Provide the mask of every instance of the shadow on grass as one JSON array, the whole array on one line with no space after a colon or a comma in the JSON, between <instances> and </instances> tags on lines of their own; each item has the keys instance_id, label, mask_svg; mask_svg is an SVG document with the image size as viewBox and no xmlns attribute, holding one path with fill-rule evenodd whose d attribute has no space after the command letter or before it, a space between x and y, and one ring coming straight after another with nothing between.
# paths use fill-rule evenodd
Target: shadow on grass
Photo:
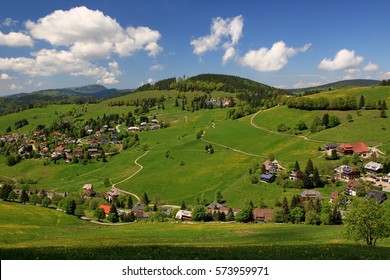
<instances>
[{"instance_id":1,"label":"shadow on grass","mask_svg":"<svg viewBox=\"0 0 390 280\"><path fill-rule=\"evenodd\" d=\"M385 260L390 259L390 248L386 247L369 247L365 245L333 245L283 246L252 246L200 247L155 245L145 246L126 246L71 248L67 247L18 248L0 249L1 260L102 260L127 260L131 259L138 260L148 259L157 260L233 260L237 259L244 260L264 259L265 260Z\"/></svg>"}]
</instances>

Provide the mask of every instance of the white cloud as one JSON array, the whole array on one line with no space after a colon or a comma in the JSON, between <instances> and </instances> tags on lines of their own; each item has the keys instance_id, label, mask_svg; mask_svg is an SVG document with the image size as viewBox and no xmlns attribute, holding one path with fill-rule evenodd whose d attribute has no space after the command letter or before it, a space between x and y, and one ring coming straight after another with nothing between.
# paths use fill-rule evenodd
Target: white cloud
<instances>
[{"instance_id":1,"label":"white cloud","mask_svg":"<svg viewBox=\"0 0 390 280\"><path fill-rule=\"evenodd\" d=\"M0 70L9 70L31 76L50 76L64 74L79 76L95 77L98 83L111 84L118 82L117 78L122 74L116 61L103 65L101 60L98 65L94 60L109 59L115 54L122 56L130 56L139 51L145 51L150 56L155 56L163 50L157 43L161 36L158 30L153 30L148 27L132 27L122 28L116 20L97 10L91 10L85 7L77 7L66 11L58 10L36 21L26 21L26 27L32 38L21 33L17 33L20 45L23 38L26 44L32 45L32 39L47 41L55 48L51 49L42 49L31 53L31 57L22 57L0 58ZM0 44L3 36L10 36L0 33ZM13 47L18 43L13 38ZM12 41L7 37L7 42Z\"/></svg>"},{"instance_id":2,"label":"white cloud","mask_svg":"<svg viewBox=\"0 0 390 280\"><path fill-rule=\"evenodd\" d=\"M223 57L223 64L234 57L235 53L235 49L233 48L239 41L242 35L243 23L243 19L241 15L233 18L228 18L224 19L219 17L212 19L212 24L210 28L210 34L193 40L189 43L193 46L193 53L199 56L209 51L217 50L221 48L225 49L225 53Z\"/></svg>"},{"instance_id":3,"label":"white cloud","mask_svg":"<svg viewBox=\"0 0 390 280\"><path fill-rule=\"evenodd\" d=\"M30 36L17 32L10 32L9 34L5 34L0 31L0 45L3 45L11 47L18 47L27 46L32 47L34 43Z\"/></svg>"},{"instance_id":4,"label":"white cloud","mask_svg":"<svg viewBox=\"0 0 390 280\"><path fill-rule=\"evenodd\" d=\"M19 85L15 84L11 84L9 87L10 90L19 90L23 89L23 87Z\"/></svg>"},{"instance_id":5,"label":"white cloud","mask_svg":"<svg viewBox=\"0 0 390 280\"><path fill-rule=\"evenodd\" d=\"M155 65L154 65L150 67L150 71L161 71L165 69L165 65L157 64Z\"/></svg>"},{"instance_id":6,"label":"white cloud","mask_svg":"<svg viewBox=\"0 0 390 280\"><path fill-rule=\"evenodd\" d=\"M14 26L18 24L18 21L11 18L7 18L5 19L4 19L1 25L5 26L10 27Z\"/></svg>"},{"instance_id":7,"label":"white cloud","mask_svg":"<svg viewBox=\"0 0 390 280\"><path fill-rule=\"evenodd\" d=\"M147 81L147 83L152 84L154 83L154 80L151 78L150 77Z\"/></svg>"},{"instance_id":8,"label":"white cloud","mask_svg":"<svg viewBox=\"0 0 390 280\"><path fill-rule=\"evenodd\" d=\"M351 51L346 49L343 49L338 52L333 60L329 58L326 58L322 60L318 66L319 69L330 71L347 69L349 68L353 68L358 66L361 64L360 63L365 59L361 56L356 55L354 50Z\"/></svg>"},{"instance_id":9,"label":"white cloud","mask_svg":"<svg viewBox=\"0 0 390 280\"><path fill-rule=\"evenodd\" d=\"M2 73L1 75L0 73L0 80L9 80L13 78L11 77L7 74L6 73Z\"/></svg>"},{"instance_id":10,"label":"white cloud","mask_svg":"<svg viewBox=\"0 0 390 280\"><path fill-rule=\"evenodd\" d=\"M376 64L374 64L370 62L365 66L364 65L363 70L369 72L375 72L379 71L379 66Z\"/></svg>"},{"instance_id":11,"label":"white cloud","mask_svg":"<svg viewBox=\"0 0 390 280\"><path fill-rule=\"evenodd\" d=\"M293 85L293 88L305 88L318 86L322 84L321 82L308 82L306 83L302 81L299 82Z\"/></svg>"},{"instance_id":12,"label":"white cloud","mask_svg":"<svg viewBox=\"0 0 390 280\"><path fill-rule=\"evenodd\" d=\"M33 38L48 41L54 46L69 46L71 50L76 56L91 59L109 58L112 53L116 53L122 56L128 56L133 55L137 50L146 50L150 56L155 56L162 51L162 47L156 43L161 37L160 33L147 27L130 27L123 29L115 20L98 10L91 10L85 7L77 7L66 11L58 10L49 15L40 19L37 22L27 21L26 26Z\"/></svg>"},{"instance_id":13,"label":"white cloud","mask_svg":"<svg viewBox=\"0 0 390 280\"><path fill-rule=\"evenodd\" d=\"M350 74L355 74L360 73L361 70L358 68L348 68L350 69L345 69L345 73L346 72Z\"/></svg>"},{"instance_id":14,"label":"white cloud","mask_svg":"<svg viewBox=\"0 0 390 280\"><path fill-rule=\"evenodd\" d=\"M350 80L354 78L354 77L350 75L346 75L342 77L342 80Z\"/></svg>"},{"instance_id":15,"label":"white cloud","mask_svg":"<svg viewBox=\"0 0 390 280\"><path fill-rule=\"evenodd\" d=\"M301 48L297 48L287 47L283 40L278 42L274 43L271 49L265 48L261 48L258 50L252 50L247 53L243 57L239 59L239 63L243 66L248 66L258 71L276 71L282 69L288 62L288 58L292 57L301 52L305 52L311 47L311 43L307 44Z\"/></svg>"},{"instance_id":16,"label":"white cloud","mask_svg":"<svg viewBox=\"0 0 390 280\"><path fill-rule=\"evenodd\" d=\"M390 77L390 71L388 72L386 72L382 74L382 78L385 79L387 78L388 80Z\"/></svg>"}]
</instances>

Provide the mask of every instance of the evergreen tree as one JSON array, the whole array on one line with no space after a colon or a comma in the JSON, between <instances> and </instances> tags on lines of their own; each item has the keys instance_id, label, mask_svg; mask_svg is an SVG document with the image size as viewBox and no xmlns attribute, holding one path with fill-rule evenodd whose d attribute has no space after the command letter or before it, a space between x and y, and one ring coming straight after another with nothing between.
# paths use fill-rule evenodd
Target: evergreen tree
<instances>
[{"instance_id":1,"label":"evergreen tree","mask_svg":"<svg viewBox=\"0 0 390 280\"><path fill-rule=\"evenodd\" d=\"M294 167L294 171L299 171L300 170L300 166L298 162L299 161L296 161Z\"/></svg>"},{"instance_id":2,"label":"evergreen tree","mask_svg":"<svg viewBox=\"0 0 390 280\"><path fill-rule=\"evenodd\" d=\"M141 198L142 203L144 203L144 205L148 205L150 202L149 198L148 197L146 192L144 192Z\"/></svg>"},{"instance_id":3,"label":"evergreen tree","mask_svg":"<svg viewBox=\"0 0 390 280\"><path fill-rule=\"evenodd\" d=\"M323 187L323 184L320 177L319 172L317 167L315 167L313 173L313 175L312 180L315 187L319 188Z\"/></svg>"},{"instance_id":4,"label":"evergreen tree","mask_svg":"<svg viewBox=\"0 0 390 280\"><path fill-rule=\"evenodd\" d=\"M298 195L294 195L291 200L290 207L290 209L292 209L296 207L300 206L300 196Z\"/></svg>"},{"instance_id":5,"label":"evergreen tree","mask_svg":"<svg viewBox=\"0 0 390 280\"><path fill-rule=\"evenodd\" d=\"M186 210L186 207L187 209L184 199L181 204L180 210L181 209L182 210Z\"/></svg>"},{"instance_id":6,"label":"evergreen tree","mask_svg":"<svg viewBox=\"0 0 390 280\"><path fill-rule=\"evenodd\" d=\"M326 112L323 116L322 121L322 125L326 128L328 128L329 122L329 114L327 113Z\"/></svg>"},{"instance_id":7,"label":"evergreen tree","mask_svg":"<svg viewBox=\"0 0 390 280\"><path fill-rule=\"evenodd\" d=\"M103 220L106 216L103 209L101 208L96 208L94 212L94 215L98 220L99 221Z\"/></svg>"},{"instance_id":8,"label":"evergreen tree","mask_svg":"<svg viewBox=\"0 0 390 280\"><path fill-rule=\"evenodd\" d=\"M387 118L387 115L385 110L383 108L380 113L380 117L383 118Z\"/></svg>"},{"instance_id":9,"label":"evergreen tree","mask_svg":"<svg viewBox=\"0 0 390 280\"><path fill-rule=\"evenodd\" d=\"M216 195L216 200L218 203L222 203L223 201L223 196L221 192L222 191L217 190L219 191L217 191L215 197Z\"/></svg>"},{"instance_id":10,"label":"evergreen tree","mask_svg":"<svg viewBox=\"0 0 390 280\"><path fill-rule=\"evenodd\" d=\"M289 222L290 216L290 209L288 205L288 201L286 197L285 196L282 202L282 206L281 206L283 210L284 218L284 222L287 223Z\"/></svg>"},{"instance_id":11,"label":"evergreen tree","mask_svg":"<svg viewBox=\"0 0 390 280\"><path fill-rule=\"evenodd\" d=\"M29 202L29 197L27 192L25 188L23 188L20 196L20 202L24 204L28 202Z\"/></svg>"},{"instance_id":12,"label":"evergreen tree","mask_svg":"<svg viewBox=\"0 0 390 280\"><path fill-rule=\"evenodd\" d=\"M130 209L134 206L133 205L132 195L129 195L127 201L126 205L128 209Z\"/></svg>"},{"instance_id":13,"label":"evergreen tree","mask_svg":"<svg viewBox=\"0 0 390 280\"><path fill-rule=\"evenodd\" d=\"M312 173L313 175L314 169L313 163L311 159L309 159L306 166L305 170L305 174L308 176L310 176Z\"/></svg>"}]
</instances>

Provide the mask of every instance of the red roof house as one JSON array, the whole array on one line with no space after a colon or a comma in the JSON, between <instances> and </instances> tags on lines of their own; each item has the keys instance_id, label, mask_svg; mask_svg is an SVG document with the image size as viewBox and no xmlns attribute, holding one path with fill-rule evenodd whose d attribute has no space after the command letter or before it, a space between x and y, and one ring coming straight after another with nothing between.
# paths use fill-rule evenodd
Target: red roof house
<instances>
[{"instance_id":1,"label":"red roof house","mask_svg":"<svg viewBox=\"0 0 390 280\"><path fill-rule=\"evenodd\" d=\"M99 208L103 209L105 214L107 214L105 215L109 214L111 207L112 206L102 204L102 205L99 206Z\"/></svg>"}]
</instances>

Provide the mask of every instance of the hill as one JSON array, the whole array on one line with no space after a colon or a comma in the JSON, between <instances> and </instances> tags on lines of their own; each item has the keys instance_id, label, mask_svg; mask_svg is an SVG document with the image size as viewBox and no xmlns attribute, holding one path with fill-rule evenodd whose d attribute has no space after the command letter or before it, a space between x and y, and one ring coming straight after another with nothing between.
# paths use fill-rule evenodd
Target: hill
<instances>
[{"instance_id":1,"label":"hill","mask_svg":"<svg viewBox=\"0 0 390 280\"><path fill-rule=\"evenodd\" d=\"M304 88L292 89L288 89L287 91L293 94L298 95L300 94L305 95L317 93L327 91L342 89L354 88L372 86L376 86L380 85L381 81L377 80L365 79L354 79L352 80L345 80L332 83L330 83L318 86Z\"/></svg>"}]
</instances>

